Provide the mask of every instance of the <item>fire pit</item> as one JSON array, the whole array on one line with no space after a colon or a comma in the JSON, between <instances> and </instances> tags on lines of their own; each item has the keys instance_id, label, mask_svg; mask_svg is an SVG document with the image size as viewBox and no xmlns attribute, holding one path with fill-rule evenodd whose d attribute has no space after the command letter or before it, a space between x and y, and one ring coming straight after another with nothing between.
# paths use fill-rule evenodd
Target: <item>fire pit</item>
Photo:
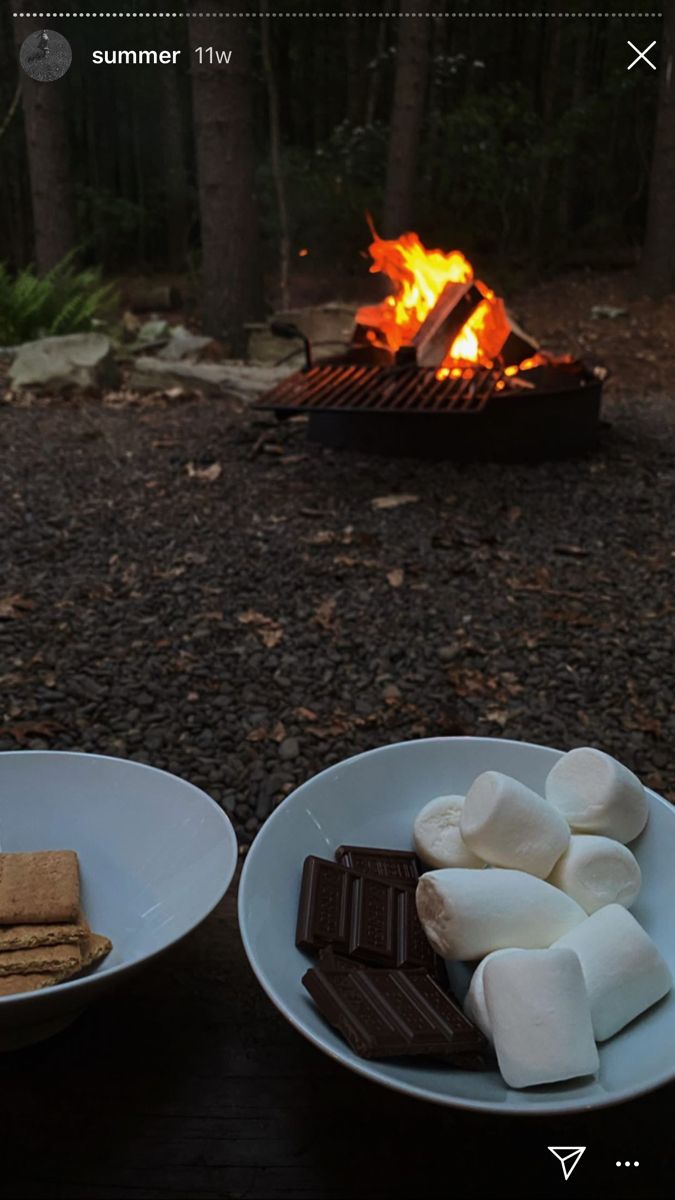
<instances>
[{"instance_id":1,"label":"fire pit","mask_svg":"<svg viewBox=\"0 0 675 1200\"><path fill-rule=\"evenodd\" d=\"M374 270L388 275L394 289L381 303L358 310L352 343L344 354L315 364L305 338L306 367L283 381L258 401L256 407L275 411L280 418L301 414L309 416L308 437L325 445L389 454L441 458L509 458L556 457L594 448L598 439L603 371L575 359L548 354L510 318L501 299L474 275L471 265L460 252L427 251L414 233L389 242L376 236L370 248ZM294 326L274 326L284 336L302 336Z\"/></svg>"}]
</instances>

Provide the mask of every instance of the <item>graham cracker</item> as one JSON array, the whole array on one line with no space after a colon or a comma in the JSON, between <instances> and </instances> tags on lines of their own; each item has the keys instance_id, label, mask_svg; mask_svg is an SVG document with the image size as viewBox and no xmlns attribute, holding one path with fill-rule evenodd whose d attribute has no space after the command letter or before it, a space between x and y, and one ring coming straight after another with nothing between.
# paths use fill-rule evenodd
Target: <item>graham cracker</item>
<instances>
[{"instance_id":1,"label":"graham cracker","mask_svg":"<svg viewBox=\"0 0 675 1200\"><path fill-rule=\"evenodd\" d=\"M77 854L71 850L0 854L0 925L63 923L77 923L80 908L79 885L79 871Z\"/></svg>"},{"instance_id":2,"label":"graham cracker","mask_svg":"<svg viewBox=\"0 0 675 1200\"><path fill-rule=\"evenodd\" d=\"M59 924L0 926L0 951L32 949L36 947L60 944L78 943L88 933L88 925L80 913L77 924Z\"/></svg>"},{"instance_id":3,"label":"graham cracker","mask_svg":"<svg viewBox=\"0 0 675 1200\"><path fill-rule=\"evenodd\" d=\"M43 974L37 973L33 974L0 976L0 997L28 992L44 988L53 985L59 978L53 974Z\"/></svg>"},{"instance_id":4,"label":"graham cracker","mask_svg":"<svg viewBox=\"0 0 675 1200\"><path fill-rule=\"evenodd\" d=\"M101 961L112 950L112 942L107 937L91 932L90 931L80 944L82 960L81 967L85 968Z\"/></svg>"},{"instance_id":5,"label":"graham cracker","mask_svg":"<svg viewBox=\"0 0 675 1200\"><path fill-rule=\"evenodd\" d=\"M63 945L41 946L28 949L5 951L0 952L0 976L48 973L62 975L75 973L81 968L82 958L79 944L67 944Z\"/></svg>"}]
</instances>

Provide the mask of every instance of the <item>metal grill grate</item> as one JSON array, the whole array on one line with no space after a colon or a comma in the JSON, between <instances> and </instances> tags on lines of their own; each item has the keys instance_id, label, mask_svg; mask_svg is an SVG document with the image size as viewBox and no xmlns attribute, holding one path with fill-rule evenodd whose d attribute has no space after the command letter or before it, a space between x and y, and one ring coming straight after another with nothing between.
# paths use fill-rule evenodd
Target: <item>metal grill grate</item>
<instances>
[{"instance_id":1,"label":"metal grill grate","mask_svg":"<svg viewBox=\"0 0 675 1200\"><path fill-rule=\"evenodd\" d=\"M479 368L467 371L466 377L437 379L434 370L410 365L398 367L367 366L343 363L318 365L288 377L258 401L255 407L280 412L419 412L434 413L457 412L477 412L484 408L502 377L500 372Z\"/></svg>"}]
</instances>

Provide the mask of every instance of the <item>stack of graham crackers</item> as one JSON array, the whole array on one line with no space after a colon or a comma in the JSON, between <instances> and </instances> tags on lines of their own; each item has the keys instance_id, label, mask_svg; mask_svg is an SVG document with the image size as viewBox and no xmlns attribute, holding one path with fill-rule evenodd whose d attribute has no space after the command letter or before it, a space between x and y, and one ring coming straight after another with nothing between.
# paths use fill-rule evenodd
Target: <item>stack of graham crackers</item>
<instances>
[{"instance_id":1,"label":"stack of graham crackers","mask_svg":"<svg viewBox=\"0 0 675 1200\"><path fill-rule=\"evenodd\" d=\"M92 932L81 910L78 856L72 849L23 853L0 853L0 996L26 992L51 986L77 975L81 971L104 958L113 947L108 938Z\"/></svg>"}]
</instances>

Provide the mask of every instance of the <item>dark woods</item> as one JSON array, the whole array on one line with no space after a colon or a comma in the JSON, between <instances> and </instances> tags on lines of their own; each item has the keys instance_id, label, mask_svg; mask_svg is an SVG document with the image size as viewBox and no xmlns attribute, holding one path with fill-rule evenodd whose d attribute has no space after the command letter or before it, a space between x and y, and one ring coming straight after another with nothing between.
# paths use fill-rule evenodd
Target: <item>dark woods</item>
<instances>
[{"instance_id":1,"label":"dark woods","mask_svg":"<svg viewBox=\"0 0 675 1200\"><path fill-rule=\"evenodd\" d=\"M670 289L675 278L675 74L664 67L675 41L675 6L669 5L659 37L660 85L650 69L627 70L627 39L658 33L656 22L622 18L491 20L376 17L167 21L117 19L53 21L73 45L73 67L62 82L44 86L22 78L22 100L7 122L19 83L14 44L40 23L12 22L10 5L1 5L2 70L0 74L0 259L15 269L32 262L45 271L75 245L85 262L100 264L107 273L201 271L200 311L211 332L229 330L236 344L238 326L279 300L280 279L300 301L308 281L334 295L365 276L366 212L390 236L413 226L425 242L463 249L469 256L512 272L631 264L644 246L643 281L655 294ZM181 49L177 66L94 66L91 53L100 48ZM198 63L198 47L233 51L229 66Z\"/></svg>"}]
</instances>

